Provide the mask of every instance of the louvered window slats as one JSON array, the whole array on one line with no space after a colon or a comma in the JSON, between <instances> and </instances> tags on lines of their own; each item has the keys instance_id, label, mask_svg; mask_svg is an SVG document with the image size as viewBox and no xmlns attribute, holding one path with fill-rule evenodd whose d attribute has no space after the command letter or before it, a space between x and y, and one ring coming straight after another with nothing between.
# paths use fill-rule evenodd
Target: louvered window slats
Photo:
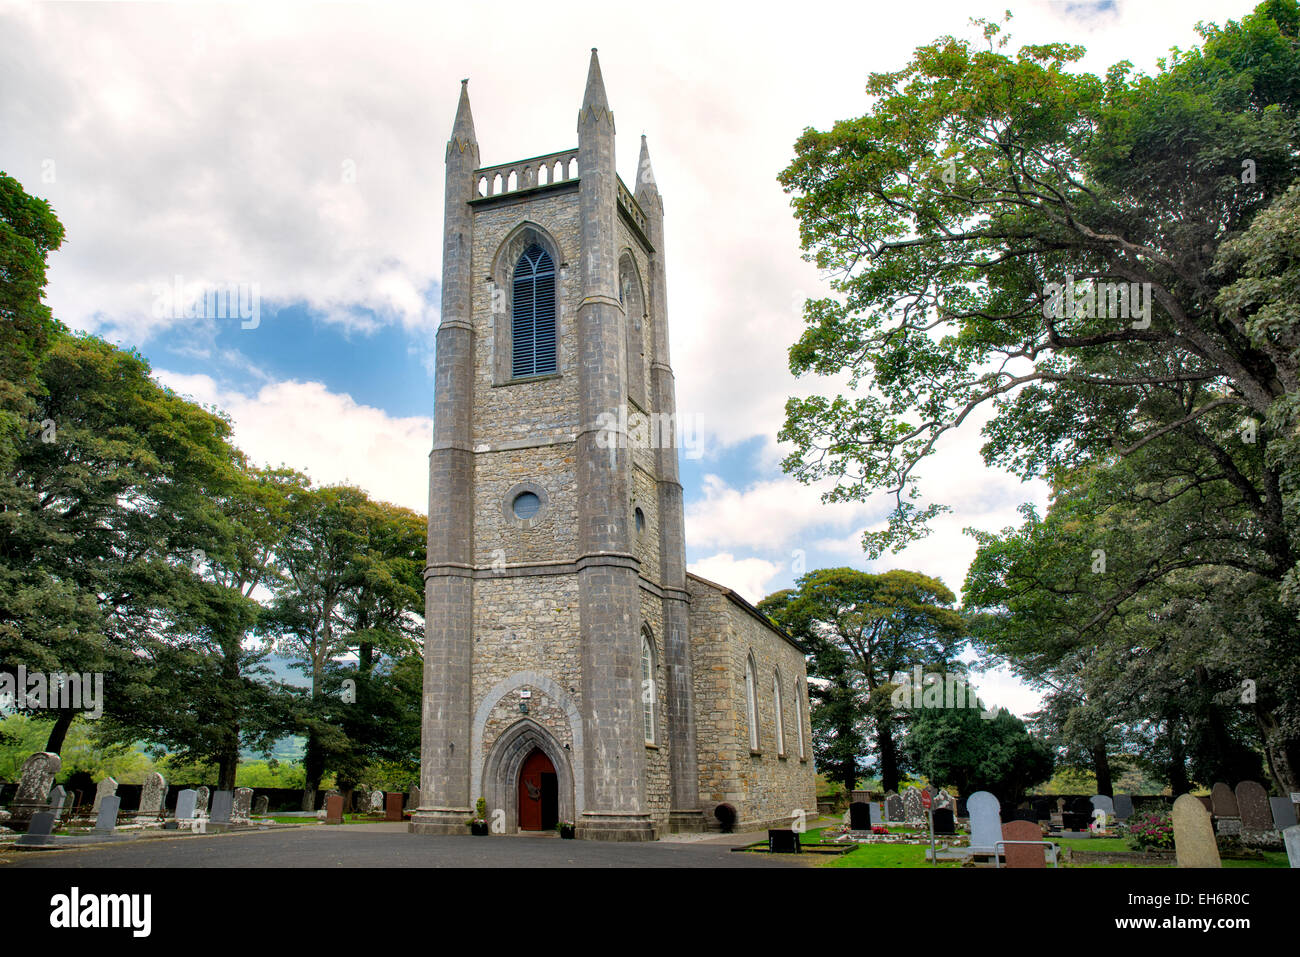
<instances>
[{"instance_id":1,"label":"louvered window slats","mask_svg":"<svg viewBox=\"0 0 1300 957\"><path fill-rule=\"evenodd\" d=\"M552 259L542 247L534 244L524 251L515 268L513 288L512 329L512 376L517 378L556 373L555 271Z\"/></svg>"}]
</instances>

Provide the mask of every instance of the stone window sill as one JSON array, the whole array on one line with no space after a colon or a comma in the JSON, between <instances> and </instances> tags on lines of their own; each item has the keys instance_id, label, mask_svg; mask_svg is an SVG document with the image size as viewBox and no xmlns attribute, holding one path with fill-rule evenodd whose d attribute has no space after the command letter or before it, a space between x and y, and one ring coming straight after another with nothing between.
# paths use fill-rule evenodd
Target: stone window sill
<instances>
[{"instance_id":1,"label":"stone window sill","mask_svg":"<svg viewBox=\"0 0 1300 957\"><path fill-rule=\"evenodd\" d=\"M778 760L784 761L788 760L787 754L783 753L777 754Z\"/></svg>"},{"instance_id":2,"label":"stone window sill","mask_svg":"<svg viewBox=\"0 0 1300 957\"><path fill-rule=\"evenodd\" d=\"M751 748L749 753L753 757L761 756L763 752L761 750L753 749Z\"/></svg>"},{"instance_id":3,"label":"stone window sill","mask_svg":"<svg viewBox=\"0 0 1300 957\"><path fill-rule=\"evenodd\" d=\"M513 378L500 382L493 383L493 387L503 387L526 384L562 379L562 374L557 372L548 374L516 378Z\"/></svg>"},{"instance_id":4,"label":"stone window sill","mask_svg":"<svg viewBox=\"0 0 1300 957\"><path fill-rule=\"evenodd\" d=\"M656 751L660 750L659 746L655 743L650 741L646 741L645 746L646 750Z\"/></svg>"}]
</instances>

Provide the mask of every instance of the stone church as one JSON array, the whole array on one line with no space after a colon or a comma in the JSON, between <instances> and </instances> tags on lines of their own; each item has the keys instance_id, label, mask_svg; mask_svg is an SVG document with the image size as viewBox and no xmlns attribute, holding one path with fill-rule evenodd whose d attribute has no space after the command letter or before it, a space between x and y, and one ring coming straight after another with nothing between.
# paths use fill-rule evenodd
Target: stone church
<instances>
[{"instance_id":1,"label":"stone church","mask_svg":"<svg viewBox=\"0 0 1300 957\"><path fill-rule=\"evenodd\" d=\"M668 349L663 210L643 136L635 192L616 174L614 120L594 49L577 124L578 148L482 167L465 80L447 150L441 323L437 331L435 424L430 473L420 805L411 822L414 833L463 833L480 796L497 831L542 830L573 821L580 839L649 841L666 832L716 828L726 819L741 828L790 825L793 815L816 808L805 661L795 644L735 592L686 572L682 490L678 477L674 381Z\"/></svg>"}]
</instances>

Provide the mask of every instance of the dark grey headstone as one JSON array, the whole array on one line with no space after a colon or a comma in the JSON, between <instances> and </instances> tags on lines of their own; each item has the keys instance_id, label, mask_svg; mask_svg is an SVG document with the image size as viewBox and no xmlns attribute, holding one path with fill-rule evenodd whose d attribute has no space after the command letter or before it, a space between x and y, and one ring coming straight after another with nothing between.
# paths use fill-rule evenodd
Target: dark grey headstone
<instances>
[{"instance_id":1,"label":"dark grey headstone","mask_svg":"<svg viewBox=\"0 0 1300 957\"><path fill-rule=\"evenodd\" d=\"M230 823L232 814L234 793L228 790L218 790L212 794L212 805L210 818L213 823Z\"/></svg>"},{"instance_id":2,"label":"dark grey headstone","mask_svg":"<svg viewBox=\"0 0 1300 957\"><path fill-rule=\"evenodd\" d=\"M185 789L178 793L175 812L177 821L194 819L197 799L197 792L192 789Z\"/></svg>"},{"instance_id":3,"label":"dark grey headstone","mask_svg":"<svg viewBox=\"0 0 1300 957\"><path fill-rule=\"evenodd\" d=\"M57 822L61 818L67 797L66 789L61 785L57 785L51 791L49 797L49 809Z\"/></svg>"},{"instance_id":4,"label":"dark grey headstone","mask_svg":"<svg viewBox=\"0 0 1300 957\"><path fill-rule=\"evenodd\" d=\"M52 833L55 822L55 815L47 810L33 814L30 820L27 832L18 839L15 844L21 846L44 845L54 843Z\"/></svg>"},{"instance_id":5,"label":"dark grey headstone","mask_svg":"<svg viewBox=\"0 0 1300 957\"><path fill-rule=\"evenodd\" d=\"M1097 794L1092 796L1090 799L1093 811L1099 809L1105 811L1108 817L1113 817L1115 813L1114 801L1110 796Z\"/></svg>"},{"instance_id":6,"label":"dark grey headstone","mask_svg":"<svg viewBox=\"0 0 1300 957\"><path fill-rule=\"evenodd\" d=\"M1271 829L1273 825L1272 814L1267 792L1263 786L1255 781L1242 781L1237 786L1235 793L1243 828L1254 831Z\"/></svg>"},{"instance_id":7,"label":"dark grey headstone","mask_svg":"<svg viewBox=\"0 0 1300 957\"><path fill-rule=\"evenodd\" d=\"M892 822L901 822L905 820L905 812L902 798L894 792L891 792L886 795L885 804L885 816L887 821Z\"/></svg>"},{"instance_id":8,"label":"dark grey headstone","mask_svg":"<svg viewBox=\"0 0 1300 957\"><path fill-rule=\"evenodd\" d=\"M872 801L868 804L869 812L869 822L871 826L883 826L883 815L880 802L876 801Z\"/></svg>"},{"instance_id":9,"label":"dark grey headstone","mask_svg":"<svg viewBox=\"0 0 1300 957\"><path fill-rule=\"evenodd\" d=\"M1118 820L1126 820L1131 817L1134 811L1132 796L1128 794L1121 794L1114 797L1114 811L1115 815Z\"/></svg>"},{"instance_id":10,"label":"dark grey headstone","mask_svg":"<svg viewBox=\"0 0 1300 957\"><path fill-rule=\"evenodd\" d=\"M952 809L947 807L933 809L934 831L935 835L950 835L955 834L955 823Z\"/></svg>"},{"instance_id":11,"label":"dark grey headstone","mask_svg":"<svg viewBox=\"0 0 1300 957\"><path fill-rule=\"evenodd\" d=\"M1280 830L1297 825L1295 806L1288 797L1270 797L1270 806L1275 827Z\"/></svg>"},{"instance_id":12,"label":"dark grey headstone","mask_svg":"<svg viewBox=\"0 0 1300 957\"><path fill-rule=\"evenodd\" d=\"M267 816L269 809L269 796L265 795L257 795L254 801L252 813L256 816Z\"/></svg>"},{"instance_id":13,"label":"dark grey headstone","mask_svg":"<svg viewBox=\"0 0 1300 957\"><path fill-rule=\"evenodd\" d=\"M94 830L98 833L112 833L115 828L121 801L120 797L108 794L101 796Z\"/></svg>"}]
</instances>

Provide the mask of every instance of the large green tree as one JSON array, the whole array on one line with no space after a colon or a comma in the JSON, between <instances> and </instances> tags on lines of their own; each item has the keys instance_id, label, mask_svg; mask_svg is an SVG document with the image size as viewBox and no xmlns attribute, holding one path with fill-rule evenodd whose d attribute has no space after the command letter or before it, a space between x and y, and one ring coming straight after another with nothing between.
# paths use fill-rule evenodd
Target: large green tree
<instances>
[{"instance_id":1,"label":"large green tree","mask_svg":"<svg viewBox=\"0 0 1300 957\"><path fill-rule=\"evenodd\" d=\"M826 682L826 690L817 696L819 708L834 708L833 714L814 718L815 725L830 716L834 748L824 756L837 766L846 788L853 788L858 771L857 755L850 753L860 739L859 724L869 723L884 789L896 789L901 774L897 744L905 720L890 700L896 684L916 666L952 672L965 669L955 660L964 643L965 624L960 614L952 607L956 596L938 580L915 572L895 570L875 575L847 567L812 571L798 579L795 590L770 597L761 608L799 640L810 657L810 676Z\"/></svg>"},{"instance_id":2,"label":"large green tree","mask_svg":"<svg viewBox=\"0 0 1300 957\"><path fill-rule=\"evenodd\" d=\"M872 112L823 132L806 130L781 181L791 191L807 254L835 277L833 297L807 303L807 329L789 355L793 372L848 376L852 395L791 398L781 437L794 445L785 467L803 480L834 479L831 501L892 492L896 506L886 529L865 535L871 555L924 535L942 503L924 500L916 473L944 434L987 412L985 459L1030 479L1084 468L1115 473L1134 460L1133 472L1094 488L1142 528L1093 527L1138 548L1110 550L1110 589L1082 621L1098 636L1128 601L1191 569L1230 569L1287 587L1297 562L1297 458L1288 454L1297 392L1291 302L1295 229L1291 188L1300 173L1300 10L1294 0L1269 0L1240 22L1202 27L1203 46L1171 53L1149 77L1120 62L1102 78L1073 69L1084 49L1070 44L1034 44L1009 55L999 26L985 24L986 50L949 36L917 50L903 70L871 76ZM1283 695L1267 713L1271 757L1283 780L1299 787L1300 726ZM1300 647L1300 626L1293 617L1272 635L1274 660L1294 657ZM1122 284L1131 302L1076 296L1065 310L1062 291L1118 290Z\"/></svg>"}]
</instances>

